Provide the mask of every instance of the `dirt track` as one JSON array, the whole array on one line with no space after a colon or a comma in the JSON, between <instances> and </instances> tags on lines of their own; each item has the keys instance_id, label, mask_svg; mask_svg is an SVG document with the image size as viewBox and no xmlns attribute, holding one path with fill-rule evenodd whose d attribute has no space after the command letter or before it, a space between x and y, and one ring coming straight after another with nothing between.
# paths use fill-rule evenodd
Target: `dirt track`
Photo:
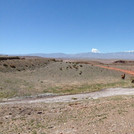
<instances>
[{"instance_id":1,"label":"dirt track","mask_svg":"<svg viewBox=\"0 0 134 134\"><path fill-rule=\"evenodd\" d=\"M134 89L132 88L108 88L110 89L106 89L96 92L95 92L84 94L67 95L63 96L59 96L47 98L32 99L26 100L28 99L22 100L17 100L5 102L0 103L0 105L11 104L32 103L38 103L42 102L47 103L64 102L69 102L81 100L86 99L95 99L103 97L106 97L120 95L134 95Z\"/></svg>"},{"instance_id":2,"label":"dirt track","mask_svg":"<svg viewBox=\"0 0 134 134\"><path fill-rule=\"evenodd\" d=\"M95 65L99 67L108 69L113 70L119 71L127 74L134 75L134 72L132 71L130 71L122 69L111 67L99 65Z\"/></svg>"}]
</instances>

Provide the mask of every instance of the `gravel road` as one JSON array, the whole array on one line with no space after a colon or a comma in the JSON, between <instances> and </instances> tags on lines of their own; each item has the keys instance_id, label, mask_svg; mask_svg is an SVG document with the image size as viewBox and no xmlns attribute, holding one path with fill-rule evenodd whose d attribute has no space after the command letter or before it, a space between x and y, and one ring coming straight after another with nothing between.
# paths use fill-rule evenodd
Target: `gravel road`
<instances>
[{"instance_id":1,"label":"gravel road","mask_svg":"<svg viewBox=\"0 0 134 134\"><path fill-rule=\"evenodd\" d=\"M105 97L120 95L134 95L134 88L110 88L108 89L104 89L100 91L96 92L81 94L69 95L59 96L51 97L47 98L49 97L42 98L26 99L16 100L18 99L14 100L10 100L5 102L1 102L0 105L15 104L30 103L38 103L42 102L47 103L64 102L69 102L76 101L84 99L95 99Z\"/></svg>"}]
</instances>

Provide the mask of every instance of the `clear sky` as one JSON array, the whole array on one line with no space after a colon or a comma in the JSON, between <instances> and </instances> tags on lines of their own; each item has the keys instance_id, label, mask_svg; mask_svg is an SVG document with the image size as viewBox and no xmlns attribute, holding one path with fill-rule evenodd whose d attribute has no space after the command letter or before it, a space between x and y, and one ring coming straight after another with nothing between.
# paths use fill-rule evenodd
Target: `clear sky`
<instances>
[{"instance_id":1,"label":"clear sky","mask_svg":"<svg viewBox=\"0 0 134 134\"><path fill-rule=\"evenodd\" d=\"M0 53L5 54L15 54L38 53L55 53L60 52L67 53L71 53L90 52L92 48L98 49L101 52L118 52L123 51L134 50L134 0L0 0Z\"/></svg>"}]
</instances>

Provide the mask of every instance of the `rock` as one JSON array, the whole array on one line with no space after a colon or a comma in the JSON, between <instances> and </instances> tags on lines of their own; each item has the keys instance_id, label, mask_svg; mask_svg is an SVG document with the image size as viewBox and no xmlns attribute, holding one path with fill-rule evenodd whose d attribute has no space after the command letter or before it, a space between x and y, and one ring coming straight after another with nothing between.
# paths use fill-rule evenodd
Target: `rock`
<instances>
[{"instance_id":1,"label":"rock","mask_svg":"<svg viewBox=\"0 0 134 134\"><path fill-rule=\"evenodd\" d=\"M11 68L16 68L16 66L14 65L10 65Z\"/></svg>"},{"instance_id":2,"label":"rock","mask_svg":"<svg viewBox=\"0 0 134 134\"><path fill-rule=\"evenodd\" d=\"M31 115L31 112L29 112L28 115Z\"/></svg>"},{"instance_id":3,"label":"rock","mask_svg":"<svg viewBox=\"0 0 134 134\"><path fill-rule=\"evenodd\" d=\"M49 126L48 129L54 128L53 127L53 126Z\"/></svg>"},{"instance_id":4,"label":"rock","mask_svg":"<svg viewBox=\"0 0 134 134\"><path fill-rule=\"evenodd\" d=\"M37 114L42 114L42 112L37 112Z\"/></svg>"}]
</instances>

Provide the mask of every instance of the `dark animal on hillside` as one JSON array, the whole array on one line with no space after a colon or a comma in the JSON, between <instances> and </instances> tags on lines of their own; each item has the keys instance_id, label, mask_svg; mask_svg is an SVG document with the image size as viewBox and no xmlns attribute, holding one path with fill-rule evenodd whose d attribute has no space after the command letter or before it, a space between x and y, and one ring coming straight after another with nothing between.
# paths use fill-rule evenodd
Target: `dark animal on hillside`
<instances>
[{"instance_id":1,"label":"dark animal on hillside","mask_svg":"<svg viewBox=\"0 0 134 134\"><path fill-rule=\"evenodd\" d=\"M131 83L134 83L134 80L132 80Z\"/></svg>"},{"instance_id":2,"label":"dark animal on hillside","mask_svg":"<svg viewBox=\"0 0 134 134\"><path fill-rule=\"evenodd\" d=\"M125 74L121 75L121 78L124 79L125 79Z\"/></svg>"}]
</instances>

